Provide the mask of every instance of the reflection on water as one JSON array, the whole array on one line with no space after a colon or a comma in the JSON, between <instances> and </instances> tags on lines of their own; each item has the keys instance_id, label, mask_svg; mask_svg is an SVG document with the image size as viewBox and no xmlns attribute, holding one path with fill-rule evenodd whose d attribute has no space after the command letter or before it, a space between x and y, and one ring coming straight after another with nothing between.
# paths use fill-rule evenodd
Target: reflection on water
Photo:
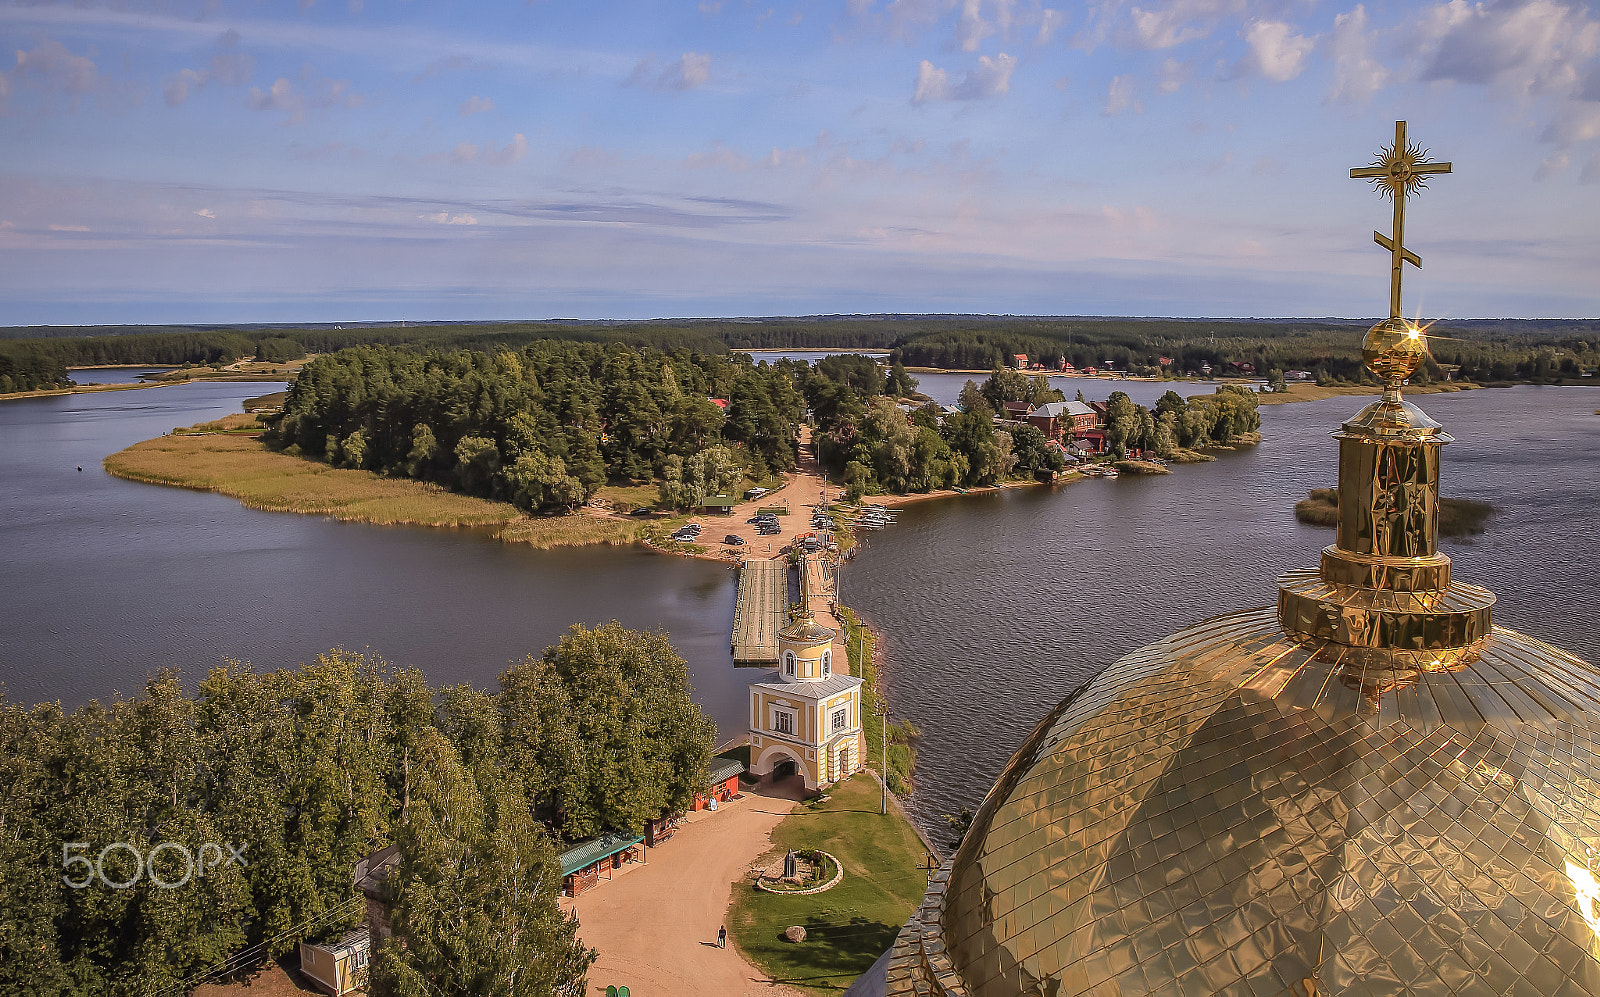
<instances>
[{"instance_id":1,"label":"reflection on water","mask_svg":"<svg viewBox=\"0 0 1600 997\"><path fill-rule=\"evenodd\" d=\"M978 803L1007 757L1047 709L1120 655L1215 614L1275 603L1275 575L1293 568L1314 567L1334 531L1299 525L1291 506L1311 488L1335 484L1337 452L1327 434L1368 400L1349 397L1262 408L1264 442L1163 477L1084 481L1066 487L1009 490L998 495L924 503L904 508L894 528L871 535L871 546L846 569L845 595L886 637L890 706L921 726L920 788L912 808L926 827L943 826L939 815ZM1445 450L1444 494L1490 502L1498 509L1482 537L1442 541L1460 580L1487 584L1497 592L1496 622L1550 640L1589 660L1600 660L1600 641L1592 616L1600 541L1592 527L1596 482L1600 482L1600 393L1580 388L1521 388L1422 396L1417 401L1459 441Z\"/></svg>"}]
</instances>

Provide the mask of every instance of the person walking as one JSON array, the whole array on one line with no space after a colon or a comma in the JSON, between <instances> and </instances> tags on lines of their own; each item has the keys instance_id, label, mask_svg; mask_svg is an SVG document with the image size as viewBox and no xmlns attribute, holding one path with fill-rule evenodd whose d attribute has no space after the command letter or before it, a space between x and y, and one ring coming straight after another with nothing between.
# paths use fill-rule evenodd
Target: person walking
<instances>
[{"instance_id":1,"label":"person walking","mask_svg":"<svg viewBox=\"0 0 1600 997\"><path fill-rule=\"evenodd\" d=\"M725 926L720 926L718 934L718 947L724 949L726 946L726 930Z\"/></svg>"}]
</instances>

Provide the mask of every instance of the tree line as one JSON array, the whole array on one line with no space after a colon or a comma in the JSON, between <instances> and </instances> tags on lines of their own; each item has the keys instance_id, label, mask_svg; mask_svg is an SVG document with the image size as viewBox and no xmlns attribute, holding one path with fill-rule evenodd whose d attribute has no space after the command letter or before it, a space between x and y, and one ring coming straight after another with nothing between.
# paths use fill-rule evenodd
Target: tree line
<instances>
[{"instance_id":1,"label":"tree line","mask_svg":"<svg viewBox=\"0 0 1600 997\"><path fill-rule=\"evenodd\" d=\"M215 363L253 355L269 360L297 358L294 350L321 354L360 345L406 346L424 350L518 351L539 340L556 340L711 353L748 349L887 349L905 365L982 371L1012 364L1015 353L1052 367L1062 359L1079 368L1091 366L1143 374L1227 369L1230 363L1251 363L1259 375L1300 368L1329 383L1369 380L1359 358L1360 342L1370 322L1331 319L1264 320L974 316L836 315L788 318L606 321L327 325L295 327L197 326L0 327L0 354L39 354L68 366L117 363ZM1457 377L1483 381L1573 381L1600 362L1600 323L1593 320L1448 320L1429 326L1439 363L1462 367ZM1443 370L1432 364L1420 371L1422 378L1442 379Z\"/></svg>"},{"instance_id":2,"label":"tree line","mask_svg":"<svg viewBox=\"0 0 1600 997\"><path fill-rule=\"evenodd\" d=\"M470 494L506 500L530 512L560 512L582 504L606 481L666 480L681 488L680 500L696 502L707 486L793 469L803 405L789 366L754 365L745 357L542 340L511 353L421 352L389 347L358 347L319 357L307 364L289 390L282 412L270 420L273 445L343 466L429 481Z\"/></svg>"},{"instance_id":3,"label":"tree line","mask_svg":"<svg viewBox=\"0 0 1600 997\"><path fill-rule=\"evenodd\" d=\"M389 841L400 845L400 876L391 879L396 943L378 958L373 980L379 994L578 995L591 957L557 907L560 847L608 829L637 833L665 811L685 809L704 784L716 728L691 700L686 665L661 633L635 632L612 623L592 629L574 625L556 646L508 667L494 693L465 686L431 687L417 670L392 670L377 659L336 649L295 670L259 673L237 663L213 670L190 697L170 671L149 680L142 695L64 712L56 705L0 705L0 992L19 995L149 993L172 987L252 946L273 957L302 941L335 937L366 919L351 882L354 863Z\"/></svg>"}]
</instances>

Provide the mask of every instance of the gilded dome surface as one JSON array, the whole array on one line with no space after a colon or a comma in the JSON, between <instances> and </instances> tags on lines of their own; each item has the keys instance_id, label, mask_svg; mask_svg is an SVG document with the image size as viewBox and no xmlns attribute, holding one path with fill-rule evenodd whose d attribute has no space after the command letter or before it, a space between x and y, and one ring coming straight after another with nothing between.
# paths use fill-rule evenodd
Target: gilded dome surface
<instances>
[{"instance_id":1,"label":"gilded dome surface","mask_svg":"<svg viewBox=\"0 0 1600 997\"><path fill-rule=\"evenodd\" d=\"M1270 609L1219 617L1127 656L1049 714L1006 767L959 851L900 940L889 973L891 994L921 978L938 994L1163 994L1600 994L1600 892L1593 870L1600 845L1600 676L1589 664L1532 638L1498 628L1481 641L1476 661L1456 671L1350 667L1347 645L1291 638Z\"/></svg>"}]
</instances>

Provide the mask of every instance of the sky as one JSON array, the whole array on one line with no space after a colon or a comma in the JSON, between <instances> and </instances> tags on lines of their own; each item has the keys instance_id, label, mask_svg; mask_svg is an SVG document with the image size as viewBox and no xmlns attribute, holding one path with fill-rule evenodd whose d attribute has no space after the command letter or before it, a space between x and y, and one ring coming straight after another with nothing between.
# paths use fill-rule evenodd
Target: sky
<instances>
[{"instance_id":1,"label":"sky","mask_svg":"<svg viewBox=\"0 0 1600 997\"><path fill-rule=\"evenodd\" d=\"M0 325L751 316L887 312L1228 317L1386 315L1389 255L1370 236L1389 229L1390 206L1348 170L1371 163L1405 118L1411 140L1455 167L1410 201L1405 242L1425 266L1407 271L1405 313L1422 318L1600 316L1600 8L1583 0L1388 3L1341 0L705 0L697 2L338 0L0 0Z\"/></svg>"}]
</instances>

